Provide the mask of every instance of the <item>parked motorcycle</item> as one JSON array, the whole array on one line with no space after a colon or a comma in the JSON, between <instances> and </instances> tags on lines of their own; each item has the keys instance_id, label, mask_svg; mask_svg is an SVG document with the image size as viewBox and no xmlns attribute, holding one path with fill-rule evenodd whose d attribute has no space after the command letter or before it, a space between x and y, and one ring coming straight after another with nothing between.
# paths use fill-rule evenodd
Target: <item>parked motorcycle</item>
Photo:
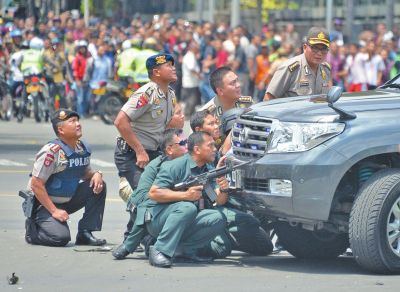
<instances>
[{"instance_id":1,"label":"parked motorcycle","mask_svg":"<svg viewBox=\"0 0 400 292\"><path fill-rule=\"evenodd\" d=\"M144 84L139 83L135 83L132 78L123 78L117 81L109 81L106 87L107 93L101 102L100 106L102 114L100 116L105 124L113 124L115 119L119 112L122 106L135 91Z\"/></svg>"}]
</instances>

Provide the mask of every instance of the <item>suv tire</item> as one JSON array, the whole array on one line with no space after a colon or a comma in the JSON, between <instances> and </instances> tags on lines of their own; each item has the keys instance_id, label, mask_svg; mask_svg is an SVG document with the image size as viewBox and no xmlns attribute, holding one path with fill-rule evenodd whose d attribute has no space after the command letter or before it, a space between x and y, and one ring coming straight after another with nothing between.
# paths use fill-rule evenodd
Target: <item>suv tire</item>
<instances>
[{"instance_id":1,"label":"suv tire","mask_svg":"<svg viewBox=\"0 0 400 292\"><path fill-rule=\"evenodd\" d=\"M371 271L386 274L400 272L400 169L385 169L373 174L360 190L351 211L349 229L350 244L355 258L359 265ZM390 241L391 237L394 240Z\"/></svg>"},{"instance_id":2,"label":"suv tire","mask_svg":"<svg viewBox=\"0 0 400 292\"><path fill-rule=\"evenodd\" d=\"M344 253L349 245L348 241L348 237L346 233L336 234L325 230L313 231L306 230L298 226L292 226L285 222L275 222L274 227L280 243L287 251L297 258L314 259L333 259Z\"/></svg>"}]
</instances>

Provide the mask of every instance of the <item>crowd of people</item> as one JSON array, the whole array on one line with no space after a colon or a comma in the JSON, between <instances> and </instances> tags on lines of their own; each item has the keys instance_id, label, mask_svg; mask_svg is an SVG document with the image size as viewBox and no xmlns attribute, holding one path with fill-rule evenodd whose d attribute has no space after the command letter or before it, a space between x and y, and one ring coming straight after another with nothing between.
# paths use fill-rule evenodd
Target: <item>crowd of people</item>
<instances>
[{"instance_id":1,"label":"crowd of people","mask_svg":"<svg viewBox=\"0 0 400 292\"><path fill-rule=\"evenodd\" d=\"M99 87L103 80L130 78L141 85L149 81L144 61L151 55L158 52L170 53L175 58L178 78L177 82L173 85L178 99L185 105L185 115L187 119L194 111L195 107L208 101L216 95L209 83L210 72L222 66L230 66L239 77L242 87L242 94L252 96L255 101L262 101L266 88L279 65L289 58L302 53L303 39L291 22L279 29L274 23L265 24L260 32L252 34L242 25L232 28L225 22L199 22L188 21L182 18L174 19L168 14L156 15L151 20L145 20L138 16L134 17L129 26L120 26L107 19L91 18L88 27L78 13L65 12L57 17L51 10L45 19L35 22L35 18L17 19L2 24L1 29L0 50L1 68L1 79L7 83L13 96L17 87L23 80L23 68L35 66L38 72L43 73L49 86L51 96L59 95L61 99L56 105L76 110L82 117L94 113L94 103L91 96L91 91ZM375 31L365 30L359 36L359 42L349 44L342 32L342 20L334 19L334 28L330 33L331 46L325 60L331 65L333 85L337 85L348 91L359 91L375 88L396 75L400 69L400 44L399 31L388 31L383 23L377 25ZM26 51L40 50L33 58L28 58Z\"/></svg>"}]
</instances>

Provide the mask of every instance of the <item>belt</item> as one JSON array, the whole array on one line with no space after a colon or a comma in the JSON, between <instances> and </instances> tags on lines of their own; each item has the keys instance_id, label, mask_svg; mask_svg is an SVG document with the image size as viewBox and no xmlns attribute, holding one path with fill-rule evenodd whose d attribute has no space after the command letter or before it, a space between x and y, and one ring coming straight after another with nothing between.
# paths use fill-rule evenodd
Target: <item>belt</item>
<instances>
[{"instance_id":1,"label":"belt","mask_svg":"<svg viewBox=\"0 0 400 292\"><path fill-rule=\"evenodd\" d=\"M135 152L129 145L122 137L117 137L117 145L120 150L123 154L131 152ZM153 154L157 152L159 152L159 150L151 150L145 149L145 151L149 154Z\"/></svg>"}]
</instances>

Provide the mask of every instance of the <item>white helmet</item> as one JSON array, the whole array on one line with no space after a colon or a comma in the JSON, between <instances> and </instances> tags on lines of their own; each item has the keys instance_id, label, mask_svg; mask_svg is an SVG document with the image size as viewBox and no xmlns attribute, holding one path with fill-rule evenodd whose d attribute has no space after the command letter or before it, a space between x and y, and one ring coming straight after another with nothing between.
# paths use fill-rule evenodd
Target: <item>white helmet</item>
<instances>
[{"instance_id":1,"label":"white helmet","mask_svg":"<svg viewBox=\"0 0 400 292\"><path fill-rule=\"evenodd\" d=\"M80 47L87 47L88 45L87 41L85 40L79 40L77 46Z\"/></svg>"},{"instance_id":2,"label":"white helmet","mask_svg":"<svg viewBox=\"0 0 400 292\"><path fill-rule=\"evenodd\" d=\"M122 49L125 50L126 50L132 47L132 44L130 40L125 40L122 44Z\"/></svg>"},{"instance_id":3,"label":"white helmet","mask_svg":"<svg viewBox=\"0 0 400 292\"><path fill-rule=\"evenodd\" d=\"M29 44L29 47L32 49L38 50L42 50L44 46L43 40L37 37L33 37L35 38L32 38Z\"/></svg>"}]
</instances>

